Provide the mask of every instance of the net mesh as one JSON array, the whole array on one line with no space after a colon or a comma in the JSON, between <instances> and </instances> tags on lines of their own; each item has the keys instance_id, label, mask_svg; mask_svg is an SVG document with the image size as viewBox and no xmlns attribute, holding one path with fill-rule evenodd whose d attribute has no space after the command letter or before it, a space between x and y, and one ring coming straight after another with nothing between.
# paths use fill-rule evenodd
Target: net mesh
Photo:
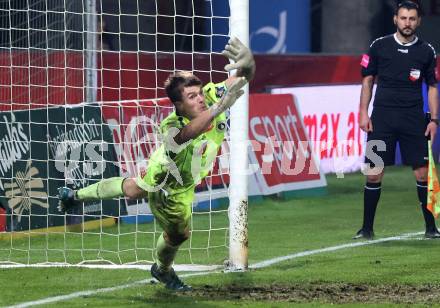
<instances>
[{"instance_id":1,"label":"net mesh","mask_svg":"<svg viewBox=\"0 0 440 308\"><path fill-rule=\"evenodd\" d=\"M136 176L146 163L151 152L160 144L157 134L157 124L174 109L164 97L163 83L170 73L179 70L193 71L204 83L211 81L219 82L227 78L223 68L227 61L219 54L228 39L229 10L227 1L186 0L136 1L109 0L101 1L48 0L42 1L13 0L0 1L0 264L39 264L107 262L117 264L152 262L155 243L161 231L154 221L145 200L134 201L114 200L83 205L80 209L67 215L57 213L57 188L65 185L78 188L112 176ZM227 233L226 191L228 180L228 145L225 141L212 173L198 186L192 220L192 236L179 252L178 263L219 263L226 257Z\"/></svg>"}]
</instances>

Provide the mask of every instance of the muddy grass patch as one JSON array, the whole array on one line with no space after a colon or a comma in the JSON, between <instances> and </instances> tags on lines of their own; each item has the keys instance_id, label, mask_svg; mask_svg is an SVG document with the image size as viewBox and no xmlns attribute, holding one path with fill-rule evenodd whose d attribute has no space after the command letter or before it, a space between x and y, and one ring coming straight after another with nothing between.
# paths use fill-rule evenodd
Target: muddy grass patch
<instances>
[{"instance_id":1,"label":"muddy grass patch","mask_svg":"<svg viewBox=\"0 0 440 308\"><path fill-rule=\"evenodd\" d=\"M236 284L220 287L207 285L195 288L192 292L185 293L183 296L197 297L224 300L280 301L291 302L309 302L346 303L391 303L414 304L432 304L440 302L440 285L421 285L417 286L405 285L373 285L359 284L330 283L326 284L304 284L281 285L275 284L270 285L248 286L241 286Z\"/></svg>"}]
</instances>

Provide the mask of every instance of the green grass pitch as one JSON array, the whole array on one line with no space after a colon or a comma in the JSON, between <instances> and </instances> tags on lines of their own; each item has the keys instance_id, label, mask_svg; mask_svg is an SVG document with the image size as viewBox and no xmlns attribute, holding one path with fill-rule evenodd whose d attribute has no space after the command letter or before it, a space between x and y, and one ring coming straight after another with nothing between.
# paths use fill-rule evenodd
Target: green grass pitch
<instances>
[{"instance_id":1,"label":"green grass pitch","mask_svg":"<svg viewBox=\"0 0 440 308\"><path fill-rule=\"evenodd\" d=\"M420 235L406 239L344 249L295 258L263 268L240 273L214 273L183 278L194 287L194 292L178 294L166 291L161 285L144 283L109 292L95 293L42 305L47 306L84 307L144 307L148 306L179 307L186 305L193 307L245 306L254 307L287 307L294 304L309 307L336 305L383 307L410 306L440 306L440 240L424 240ZM354 242L351 238L361 225L364 176L358 173L339 178L334 175L328 175L328 194L317 197L305 197L286 200L267 198L260 202L251 203L249 209L249 261L251 265L265 260ZM105 270L78 268L16 268L12 269L0 269L0 306L6 306L89 290L124 285L151 278L149 273L141 270ZM387 169L383 183L381 198L376 216L375 229L376 239L424 230L423 218L418 203L414 176L409 168L395 167ZM202 249L190 256L184 249L176 263L202 263L221 264L227 253L226 247L219 247L208 254ZM138 253L143 253L146 259L151 258L151 252L145 247L150 247L154 237L147 225L143 225L145 249L141 245ZM207 235L202 232L192 245L206 246ZM48 238L31 239L33 247L47 244ZM117 244L129 247L134 239L128 235ZM65 238L49 239L51 245L65 245ZM86 240L88 246L93 248L98 243L91 234ZM114 250L114 236L109 236L104 243ZM105 230L108 235L119 231L117 226ZM211 237L221 245L224 234ZM70 239L66 242L74 249L79 242ZM130 261L134 252L127 252L123 261ZM212 220L223 224L224 215L220 215ZM81 258L73 253L68 257L75 261ZM35 256L38 261L47 257ZM65 258L54 253L54 258ZM16 258L25 258L17 252ZM28 247L29 241L21 244ZM202 224L207 223L201 220L196 222Z\"/></svg>"}]
</instances>

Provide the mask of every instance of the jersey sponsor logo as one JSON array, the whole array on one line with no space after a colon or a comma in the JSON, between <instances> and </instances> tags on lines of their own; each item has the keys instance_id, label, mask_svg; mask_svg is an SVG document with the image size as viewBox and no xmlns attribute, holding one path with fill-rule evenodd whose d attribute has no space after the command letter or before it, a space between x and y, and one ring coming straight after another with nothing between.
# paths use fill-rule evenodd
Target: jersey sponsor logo
<instances>
[{"instance_id":1,"label":"jersey sponsor logo","mask_svg":"<svg viewBox=\"0 0 440 308\"><path fill-rule=\"evenodd\" d=\"M362 57L360 64L362 67L367 68L369 63L369 59L370 59L368 55L366 54L365 53Z\"/></svg>"},{"instance_id":2,"label":"jersey sponsor logo","mask_svg":"<svg viewBox=\"0 0 440 308\"><path fill-rule=\"evenodd\" d=\"M222 121L218 123L216 127L217 131L221 132L225 130L226 128L226 123L223 121Z\"/></svg>"},{"instance_id":3,"label":"jersey sponsor logo","mask_svg":"<svg viewBox=\"0 0 440 308\"><path fill-rule=\"evenodd\" d=\"M408 54L409 50L407 49L397 49L397 51L403 53Z\"/></svg>"},{"instance_id":4,"label":"jersey sponsor logo","mask_svg":"<svg viewBox=\"0 0 440 308\"><path fill-rule=\"evenodd\" d=\"M220 98L225 94L226 88L223 86L219 86L215 87L216 92L216 96Z\"/></svg>"},{"instance_id":5,"label":"jersey sponsor logo","mask_svg":"<svg viewBox=\"0 0 440 308\"><path fill-rule=\"evenodd\" d=\"M420 77L421 73L419 69L411 69L409 79L412 81L417 81Z\"/></svg>"}]
</instances>

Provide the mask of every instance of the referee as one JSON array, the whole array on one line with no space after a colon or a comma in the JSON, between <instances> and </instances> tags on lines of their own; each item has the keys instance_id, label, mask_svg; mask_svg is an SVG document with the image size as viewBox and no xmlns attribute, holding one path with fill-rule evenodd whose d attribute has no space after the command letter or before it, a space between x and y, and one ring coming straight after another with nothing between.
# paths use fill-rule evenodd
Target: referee
<instances>
[{"instance_id":1,"label":"referee","mask_svg":"<svg viewBox=\"0 0 440 308\"><path fill-rule=\"evenodd\" d=\"M397 33L376 39L370 46L368 54L364 55L361 62L363 79L360 100L360 128L368 134L365 162L369 167L366 171L366 184L364 190L364 204L363 225L353 238L358 239L372 239L374 235L373 228L374 218L381 191L381 183L384 173L385 166L394 164L396 143L399 142L403 163L412 167L416 180L417 192L424 218L426 227L425 238L440 238L440 234L436 227L434 217L427 209L427 178L428 170L427 163L428 151L426 138L434 139L439 122L438 117L438 94L436 74L436 54L434 48L429 44L419 39L415 34L421 20L419 7L415 2L405 1L398 5L393 19L397 29ZM422 85L423 80L428 84L428 101L431 117L429 124L425 119L423 108ZM372 95L372 89L376 78L377 88L374 100L371 119L368 114L368 108Z\"/></svg>"}]
</instances>

